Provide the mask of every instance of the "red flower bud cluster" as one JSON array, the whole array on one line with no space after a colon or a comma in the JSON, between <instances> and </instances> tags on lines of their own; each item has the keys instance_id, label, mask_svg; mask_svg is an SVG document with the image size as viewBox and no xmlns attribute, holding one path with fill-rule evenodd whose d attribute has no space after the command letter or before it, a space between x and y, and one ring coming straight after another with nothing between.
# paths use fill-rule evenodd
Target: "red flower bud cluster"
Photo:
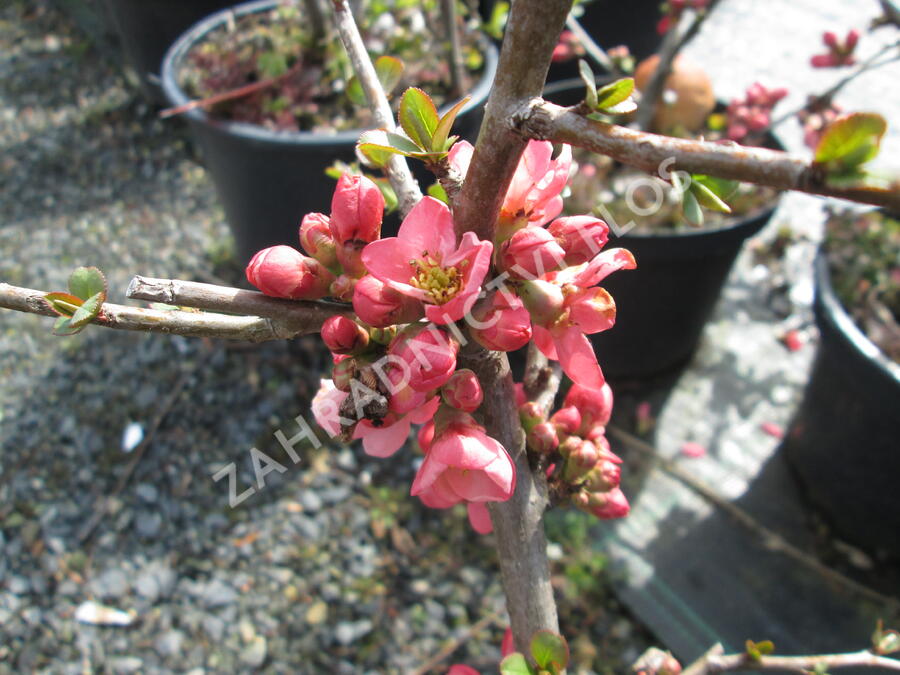
<instances>
[{"instance_id":1,"label":"red flower bud cluster","mask_svg":"<svg viewBox=\"0 0 900 675\"><path fill-rule=\"evenodd\" d=\"M751 134L759 134L768 128L771 122L771 112L775 105L789 93L786 88L769 89L759 83L755 83L747 89L744 99L733 99L727 109L727 134L729 139L741 143Z\"/></svg>"},{"instance_id":2,"label":"red flower bud cluster","mask_svg":"<svg viewBox=\"0 0 900 675\"><path fill-rule=\"evenodd\" d=\"M854 54L860 35L859 31L851 28L842 42L838 39L835 33L828 31L824 32L822 38L824 44L829 50L825 53L812 56L810 60L812 66L818 68L828 68L854 65L856 61Z\"/></svg>"}]
</instances>

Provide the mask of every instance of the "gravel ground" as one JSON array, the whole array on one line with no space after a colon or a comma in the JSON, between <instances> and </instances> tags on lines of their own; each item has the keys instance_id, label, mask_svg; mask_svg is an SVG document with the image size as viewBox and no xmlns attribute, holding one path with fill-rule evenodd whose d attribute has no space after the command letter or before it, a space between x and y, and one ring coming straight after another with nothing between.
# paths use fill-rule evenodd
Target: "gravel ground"
<instances>
[{"instance_id":1,"label":"gravel ground","mask_svg":"<svg viewBox=\"0 0 900 675\"><path fill-rule=\"evenodd\" d=\"M393 462L375 461L350 448L306 449L295 467L272 437L278 428L292 436L295 416L305 412L325 360L312 340L247 348L217 343L89 329L74 338L55 338L45 318L3 311L0 327L0 673L165 672L411 672L453 637L462 643L451 659L493 671L505 620L491 540L471 534L463 515L432 512L405 496L414 470L409 457ZM238 282L228 257L229 237L208 176L193 159L182 127L161 121L69 22L45 2L16 0L0 7L0 279L33 288L59 289L75 265L94 264L108 273L111 300L120 302L131 274ZM574 514L554 520L556 585L567 600L563 620L569 634L592 632L574 645L579 660L602 672L621 672L652 638L610 597L602 559L587 552L585 519ZM222 466L236 462L238 493L254 484L250 450L256 446L288 469L265 476L266 486L236 508L229 508L227 482L211 478ZM75 609L88 600L128 612L129 627L98 627L75 621ZM129 452L135 433L152 436L128 483L118 484L141 446ZM469 639L471 625L496 613L498 619ZM83 536L99 509L103 510L94 530ZM171 390L181 387L173 405L164 404ZM155 434L152 423L166 413Z\"/></svg>"}]
</instances>

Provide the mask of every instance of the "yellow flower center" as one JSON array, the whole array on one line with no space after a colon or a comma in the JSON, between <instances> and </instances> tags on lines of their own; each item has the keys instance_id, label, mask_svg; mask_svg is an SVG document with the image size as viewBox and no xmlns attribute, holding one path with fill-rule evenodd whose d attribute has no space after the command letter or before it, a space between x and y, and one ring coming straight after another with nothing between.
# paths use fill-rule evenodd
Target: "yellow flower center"
<instances>
[{"instance_id":1,"label":"yellow flower center","mask_svg":"<svg viewBox=\"0 0 900 675\"><path fill-rule=\"evenodd\" d=\"M426 252L422 259L410 260L409 263L414 273L409 282L413 286L425 292L427 300L432 304L441 305L447 302L461 290L464 282L462 270L468 265L468 260L461 261L459 268L455 266L443 267L440 262Z\"/></svg>"}]
</instances>

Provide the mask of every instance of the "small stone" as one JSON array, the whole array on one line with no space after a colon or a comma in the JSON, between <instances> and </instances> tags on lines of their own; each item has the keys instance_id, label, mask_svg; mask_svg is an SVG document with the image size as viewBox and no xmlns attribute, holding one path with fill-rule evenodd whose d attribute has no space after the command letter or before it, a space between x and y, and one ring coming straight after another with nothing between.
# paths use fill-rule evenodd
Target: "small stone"
<instances>
[{"instance_id":1,"label":"small stone","mask_svg":"<svg viewBox=\"0 0 900 675\"><path fill-rule=\"evenodd\" d=\"M155 649L161 656L166 657L175 656L179 654L184 640L184 635L181 631L175 630L169 630L157 639L155 643Z\"/></svg>"},{"instance_id":2,"label":"small stone","mask_svg":"<svg viewBox=\"0 0 900 675\"><path fill-rule=\"evenodd\" d=\"M240 661L248 667L253 668L259 668L264 662L267 655L267 642L265 637L261 636L256 636L249 645L242 650L240 656Z\"/></svg>"},{"instance_id":3,"label":"small stone","mask_svg":"<svg viewBox=\"0 0 900 675\"><path fill-rule=\"evenodd\" d=\"M348 646L368 633L372 630L372 622L368 620L362 620L355 622L339 622L335 627L334 632L334 636L337 642L344 646Z\"/></svg>"},{"instance_id":4,"label":"small stone","mask_svg":"<svg viewBox=\"0 0 900 675\"><path fill-rule=\"evenodd\" d=\"M306 613L305 619L308 624L315 625L322 623L327 617L327 605L325 602L319 601L310 606Z\"/></svg>"},{"instance_id":5,"label":"small stone","mask_svg":"<svg viewBox=\"0 0 900 675\"><path fill-rule=\"evenodd\" d=\"M237 592L231 587L217 579L206 585L201 595L203 600L207 607L214 607L226 605L233 603L237 598Z\"/></svg>"},{"instance_id":6,"label":"small stone","mask_svg":"<svg viewBox=\"0 0 900 675\"><path fill-rule=\"evenodd\" d=\"M310 512L316 512L322 508L322 500L317 493L310 491L306 491L301 494L299 500L305 511Z\"/></svg>"},{"instance_id":7,"label":"small stone","mask_svg":"<svg viewBox=\"0 0 900 675\"><path fill-rule=\"evenodd\" d=\"M139 534L144 537L151 538L156 536L160 531L162 524L162 516L156 512L143 511L138 514L135 520L135 526Z\"/></svg>"},{"instance_id":8,"label":"small stone","mask_svg":"<svg viewBox=\"0 0 900 675\"><path fill-rule=\"evenodd\" d=\"M212 642L217 643L221 641L224 635L226 624L222 619L213 615L205 615L202 620L202 628Z\"/></svg>"},{"instance_id":9,"label":"small stone","mask_svg":"<svg viewBox=\"0 0 900 675\"><path fill-rule=\"evenodd\" d=\"M256 635L255 629L252 623L246 620L241 620L238 626L238 631L241 637L241 640L245 643L250 643L255 639Z\"/></svg>"},{"instance_id":10,"label":"small stone","mask_svg":"<svg viewBox=\"0 0 900 675\"><path fill-rule=\"evenodd\" d=\"M139 595L145 598L151 602L155 602L158 598L160 594L159 584L155 575L149 572L144 572L135 580L135 589Z\"/></svg>"},{"instance_id":11,"label":"small stone","mask_svg":"<svg viewBox=\"0 0 900 675\"><path fill-rule=\"evenodd\" d=\"M136 672L142 669L143 665L143 661L139 658L135 657L116 657L109 660L109 665L113 673L117 674L125 675Z\"/></svg>"},{"instance_id":12,"label":"small stone","mask_svg":"<svg viewBox=\"0 0 900 675\"><path fill-rule=\"evenodd\" d=\"M106 598L117 598L123 596L129 591L130 586L127 575L121 570L117 569L113 569L105 572L91 582L91 590L98 596Z\"/></svg>"},{"instance_id":13,"label":"small stone","mask_svg":"<svg viewBox=\"0 0 900 675\"><path fill-rule=\"evenodd\" d=\"M30 581L25 577L16 575L9 578L7 585L8 590L15 595L23 595L29 593L31 589Z\"/></svg>"},{"instance_id":14,"label":"small stone","mask_svg":"<svg viewBox=\"0 0 900 675\"><path fill-rule=\"evenodd\" d=\"M158 498L158 492L157 488L150 484L142 483L135 486L135 493L139 498L148 503L155 503Z\"/></svg>"}]
</instances>

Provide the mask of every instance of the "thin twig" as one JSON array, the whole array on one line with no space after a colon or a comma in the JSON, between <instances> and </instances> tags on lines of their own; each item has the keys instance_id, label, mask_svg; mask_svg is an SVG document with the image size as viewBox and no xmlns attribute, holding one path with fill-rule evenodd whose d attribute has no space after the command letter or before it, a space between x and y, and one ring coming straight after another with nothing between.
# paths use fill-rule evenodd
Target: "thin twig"
<instances>
[{"instance_id":1,"label":"thin twig","mask_svg":"<svg viewBox=\"0 0 900 675\"><path fill-rule=\"evenodd\" d=\"M591 36L583 27L574 15L570 12L566 20L566 25L591 58L604 69L611 74L617 76L622 74L620 70L616 64L608 54L599 44L595 42Z\"/></svg>"},{"instance_id":2,"label":"thin twig","mask_svg":"<svg viewBox=\"0 0 900 675\"><path fill-rule=\"evenodd\" d=\"M346 0L332 0L335 20L339 35L364 92L378 127L390 131L396 130L392 111L386 95L379 81L374 67L361 37L352 12ZM410 171L404 157L395 154L386 165L385 172L399 200L398 208L403 217L422 197L421 191Z\"/></svg>"},{"instance_id":3,"label":"thin twig","mask_svg":"<svg viewBox=\"0 0 900 675\"><path fill-rule=\"evenodd\" d=\"M657 135L585 118L577 109L561 107L539 99L525 102L510 123L527 137L566 143L585 148L656 175L664 168L668 171L680 170L690 173L700 173L778 188L840 198L900 210L900 186L897 181L887 186L837 187L828 184L825 172L805 159L779 151L730 143L718 143Z\"/></svg>"},{"instance_id":4,"label":"thin twig","mask_svg":"<svg viewBox=\"0 0 900 675\"><path fill-rule=\"evenodd\" d=\"M660 57L656 68L643 91L636 116L636 121L639 129L649 130L665 83L671 72L675 58L680 52L698 33L703 24L721 0L711 0L704 10L696 12L693 21L687 30L679 36L677 27L673 27L666 35L659 53Z\"/></svg>"},{"instance_id":5,"label":"thin twig","mask_svg":"<svg viewBox=\"0 0 900 675\"><path fill-rule=\"evenodd\" d=\"M317 332L327 318L338 315L353 317L352 309L348 305L322 301L298 301L269 297L259 292L198 282L173 279L164 279L134 276L125 292L128 298L241 315L251 315L307 324L308 332Z\"/></svg>"},{"instance_id":6,"label":"thin twig","mask_svg":"<svg viewBox=\"0 0 900 675\"><path fill-rule=\"evenodd\" d=\"M302 62L298 61L291 69L280 75L255 82L224 92L218 93L202 99L192 100L186 103L160 111L159 117L165 119L184 113L197 108L208 108L219 103L247 96L280 83L297 74L301 70Z\"/></svg>"},{"instance_id":7,"label":"thin twig","mask_svg":"<svg viewBox=\"0 0 900 675\"><path fill-rule=\"evenodd\" d=\"M449 45L449 55L452 95L456 98L461 97L465 91L465 70L458 25L457 23L456 0L441 0L441 12L446 28Z\"/></svg>"},{"instance_id":8,"label":"thin twig","mask_svg":"<svg viewBox=\"0 0 900 675\"><path fill-rule=\"evenodd\" d=\"M725 512L740 524L758 536L767 549L782 553L800 563L805 567L817 573L828 581L845 588L870 601L895 611L900 610L900 602L853 580L839 572L823 564L813 557L805 553L776 533L763 525L744 510L721 496L670 459L660 456L653 447L637 437L615 426L611 426L607 428L611 435L654 460L667 473L677 479L709 502Z\"/></svg>"},{"instance_id":9,"label":"thin twig","mask_svg":"<svg viewBox=\"0 0 900 675\"><path fill-rule=\"evenodd\" d=\"M765 655L754 661L746 654L723 654L721 645L717 645L700 659L683 671L683 675L705 675L715 673L749 670L760 672L774 671L800 673L811 673L819 666L825 666L827 670L850 667L870 667L896 671L900 671L900 661L875 654L866 650L851 653L792 656Z\"/></svg>"},{"instance_id":10,"label":"thin twig","mask_svg":"<svg viewBox=\"0 0 900 675\"><path fill-rule=\"evenodd\" d=\"M159 310L104 303L98 316L93 320L94 324L115 329L180 335L188 337L201 337L258 342L291 338L303 334L317 332L321 326L322 318L320 312L316 311L312 319L291 317L285 319L254 316L239 316L199 311ZM57 316L43 300L47 292L0 283L0 308L53 317Z\"/></svg>"},{"instance_id":11,"label":"thin twig","mask_svg":"<svg viewBox=\"0 0 900 675\"><path fill-rule=\"evenodd\" d=\"M471 639L475 637L491 624L495 624L500 625L500 616L497 612L494 612L484 617L474 624L461 635L447 642L422 665L412 672L411 675L424 675L430 671L450 656L461 646Z\"/></svg>"},{"instance_id":12,"label":"thin twig","mask_svg":"<svg viewBox=\"0 0 900 675\"><path fill-rule=\"evenodd\" d=\"M877 61L880 57L892 50L900 48L900 42L884 47L871 57L860 64L854 72L844 77L823 93L815 96L800 108L788 113L783 114L770 124L770 128L774 128L806 109L813 106L827 106L833 99L845 86L864 73L871 71L896 61L900 60L900 56L880 62Z\"/></svg>"},{"instance_id":13,"label":"thin twig","mask_svg":"<svg viewBox=\"0 0 900 675\"><path fill-rule=\"evenodd\" d=\"M533 341L529 343L526 360L525 373L523 382L527 399L536 402L542 409L545 415L550 412L561 383L561 367L558 361L550 361L537 347Z\"/></svg>"},{"instance_id":14,"label":"thin twig","mask_svg":"<svg viewBox=\"0 0 900 675\"><path fill-rule=\"evenodd\" d=\"M162 403L148 426L143 439L132 451L132 456L119 478L112 492L99 498L93 506L91 516L78 533L76 539L79 544L83 544L93 533L99 524L107 514L112 500L119 496L129 481L139 463L152 442L163 421L174 406L193 374L199 370L208 360L215 350L210 348L193 365L183 371Z\"/></svg>"}]
</instances>

